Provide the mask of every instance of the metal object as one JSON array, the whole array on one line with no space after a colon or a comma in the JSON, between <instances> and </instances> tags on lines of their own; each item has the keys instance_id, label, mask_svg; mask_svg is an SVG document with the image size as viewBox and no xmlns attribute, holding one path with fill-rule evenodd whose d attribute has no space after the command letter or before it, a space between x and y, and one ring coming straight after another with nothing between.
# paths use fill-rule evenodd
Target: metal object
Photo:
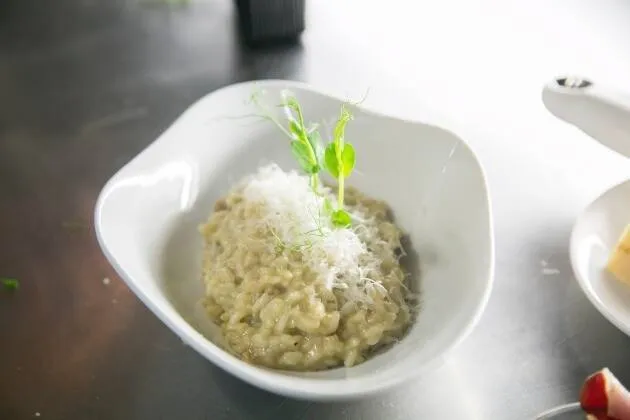
<instances>
[{"instance_id":1,"label":"metal object","mask_svg":"<svg viewBox=\"0 0 630 420\"><path fill-rule=\"evenodd\" d=\"M592 82L586 79L578 77L572 76L557 78L556 82L560 87L564 87L574 89L582 89L591 86Z\"/></svg>"},{"instance_id":2,"label":"metal object","mask_svg":"<svg viewBox=\"0 0 630 420\"><path fill-rule=\"evenodd\" d=\"M567 414L575 414L577 420L577 414L584 418L584 413L582 412L580 404L576 402L577 403L571 403L556 407L538 415L535 420L560 420L561 417Z\"/></svg>"},{"instance_id":3,"label":"metal object","mask_svg":"<svg viewBox=\"0 0 630 420\"><path fill-rule=\"evenodd\" d=\"M568 257L569 232L578 213L594 196L627 176L627 163L549 116L536 96L541 82L554 75L555 68L587 68L594 81L617 70L620 83L630 66L623 41L630 38L630 9L621 3L576 2L569 17L557 13L540 37L530 30L546 24L552 2L507 1L501 9L489 0L484 4L450 0L435 2L336 0L309 1L308 34L299 46L251 51L238 44L235 5L225 0L191 0L188 6L144 7L142 0L57 0L10 0L2 2L0 21L0 274L21 280L17 292L0 291L0 420L72 420L76 419L191 420L335 420L482 419L529 420L549 408L575 400L584 377L606 365L624 382L630 383L630 340L594 310L574 281ZM290 400L256 390L214 367L161 324L120 281L99 250L91 228L95 199L106 179L151 142L192 103L207 92L233 82L266 78L300 79L359 99L371 88L364 105L410 117L420 108L412 99L418 97L491 131L490 135L468 138L486 167L495 218L497 253L495 288L481 323L438 370L396 391L367 400L330 404ZM580 46L579 54L569 54L565 48L567 36ZM621 40L604 48L592 39L611 39L614 33ZM588 32L573 20L589 15Z\"/></svg>"}]
</instances>

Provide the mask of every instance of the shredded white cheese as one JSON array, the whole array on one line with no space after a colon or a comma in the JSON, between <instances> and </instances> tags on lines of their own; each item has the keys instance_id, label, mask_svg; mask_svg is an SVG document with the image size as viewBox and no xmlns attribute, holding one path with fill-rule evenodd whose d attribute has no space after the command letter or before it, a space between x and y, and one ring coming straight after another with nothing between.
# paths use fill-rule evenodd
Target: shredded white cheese
<instances>
[{"instance_id":1,"label":"shredded white cheese","mask_svg":"<svg viewBox=\"0 0 630 420\"><path fill-rule=\"evenodd\" d=\"M264 203L265 213L262 222L271 229L284 246L295 247L300 250L304 263L324 281L328 287L343 289L350 301L370 301L368 292L375 289L386 293L385 289L378 283L369 278L369 272L377 268L380 263L373 253L369 253L354 229L342 229L334 227L324 207L325 196L334 203L334 199L328 189L320 188L319 195L315 194L310 185L308 177L300 175L294 171L286 172L274 164L260 168L257 173L246 180L243 186L243 195L245 200ZM351 218L359 223L362 219L362 215L350 212ZM368 234L376 235L376 230Z\"/></svg>"}]
</instances>

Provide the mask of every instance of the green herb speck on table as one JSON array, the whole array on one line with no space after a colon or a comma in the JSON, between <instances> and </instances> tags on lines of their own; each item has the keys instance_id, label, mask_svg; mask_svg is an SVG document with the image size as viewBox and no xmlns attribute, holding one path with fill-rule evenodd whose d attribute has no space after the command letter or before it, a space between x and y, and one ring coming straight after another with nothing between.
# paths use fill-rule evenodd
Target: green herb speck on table
<instances>
[{"instance_id":1,"label":"green herb speck on table","mask_svg":"<svg viewBox=\"0 0 630 420\"><path fill-rule=\"evenodd\" d=\"M0 278L0 281L5 289L8 290L17 290L19 286L19 282L17 279L13 278Z\"/></svg>"}]
</instances>

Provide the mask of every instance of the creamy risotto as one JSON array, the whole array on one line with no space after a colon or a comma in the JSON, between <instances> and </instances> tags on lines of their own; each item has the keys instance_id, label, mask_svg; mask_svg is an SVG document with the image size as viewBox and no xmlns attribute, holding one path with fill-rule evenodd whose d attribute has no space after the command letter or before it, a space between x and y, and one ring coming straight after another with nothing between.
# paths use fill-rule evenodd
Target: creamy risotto
<instances>
[{"instance_id":1,"label":"creamy risotto","mask_svg":"<svg viewBox=\"0 0 630 420\"><path fill-rule=\"evenodd\" d=\"M371 198L354 189L346 188L345 206L353 222L351 228L337 229L325 214L327 197L333 197L334 191L323 188L320 194L313 194L308 177L285 171L271 164L244 180L215 205L214 211L201 229L204 240L203 280L205 285L204 305L209 315L221 328L228 350L247 362L272 368L307 371L320 370L338 366L353 366L364 361L377 350L393 343L401 337L411 322L410 293L405 285L407 277L399 261L404 252L401 245L401 230L393 223L386 203Z\"/></svg>"}]
</instances>

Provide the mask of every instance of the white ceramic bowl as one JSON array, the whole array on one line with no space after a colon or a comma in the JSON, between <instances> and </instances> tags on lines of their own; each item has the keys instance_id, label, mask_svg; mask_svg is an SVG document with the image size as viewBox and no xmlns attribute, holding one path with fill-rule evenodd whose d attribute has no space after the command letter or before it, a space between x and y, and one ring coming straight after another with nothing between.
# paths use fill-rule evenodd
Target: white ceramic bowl
<instances>
[{"instance_id":1,"label":"white ceramic bowl","mask_svg":"<svg viewBox=\"0 0 630 420\"><path fill-rule=\"evenodd\" d=\"M441 128L354 109L355 120L348 125L346 136L355 146L357 154L356 174L347 181L372 196L386 200L393 208L397 221L410 236L415 253L419 257L421 274L413 276L422 293L422 311L407 337L390 350L356 367L303 374L269 370L244 363L215 345L221 341L217 329L198 308L203 292L200 271L202 240L197 230L199 224L207 219L215 201L225 193L236 180L256 170L259 165L274 161L286 170L295 167L287 142L272 124L255 118L242 118L257 111L246 101L256 89L265 89L269 98L280 98L281 89L289 88L296 95L310 121L330 120L338 115L341 100L299 83L282 81L263 81L232 85L204 97L189 109L152 144L118 172L103 189L97 203L95 221L99 243L108 259L133 292L171 329L203 356L228 372L258 387L287 396L317 400L332 400L363 396L387 389L419 375L440 362L452 348L468 335L481 316L491 291L494 265L494 249L490 203L484 172L473 152L461 139Z\"/></svg>"}]
</instances>

